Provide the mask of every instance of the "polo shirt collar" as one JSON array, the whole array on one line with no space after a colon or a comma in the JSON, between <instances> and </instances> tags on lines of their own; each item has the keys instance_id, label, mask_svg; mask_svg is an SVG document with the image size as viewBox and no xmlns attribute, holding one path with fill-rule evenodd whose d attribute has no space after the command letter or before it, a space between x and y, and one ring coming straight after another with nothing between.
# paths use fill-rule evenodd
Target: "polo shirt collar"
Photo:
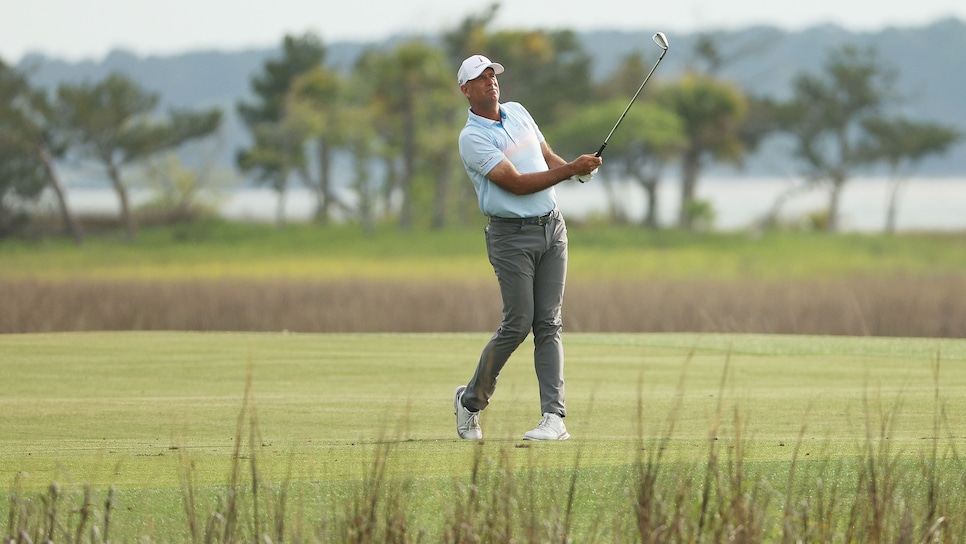
<instances>
[{"instance_id":1,"label":"polo shirt collar","mask_svg":"<svg viewBox=\"0 0 966 544\"><path fill-rule=\"evenodd\" d=\"M507 118L506 110L501 105L500 110L501 121L495 121L489 118L478 115L474 113L470 107L468 110L469 118L473 120L478 123L485 125L495 125L500 124L506 120Z\"/></svg>"}]
</instances>

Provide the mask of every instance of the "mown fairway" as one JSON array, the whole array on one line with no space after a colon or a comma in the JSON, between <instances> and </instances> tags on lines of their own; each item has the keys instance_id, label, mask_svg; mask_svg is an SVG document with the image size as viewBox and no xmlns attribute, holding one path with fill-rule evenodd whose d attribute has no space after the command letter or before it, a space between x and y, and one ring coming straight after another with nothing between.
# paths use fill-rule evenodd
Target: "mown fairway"
<instances>
[{"instance_id":1,"label":"mown fairway","mask_svg":"<svg viewBox=\"0 0 966 544\"><path fill-rule=\"evenodd\" d=\"M789 336L665 334L573 334L566 336L570 442L525 444L519 439L540 417L526 343L509 364L494 402L483 416L485 439L481 446L456 439L451 405L453 388L467 380L486 334L263 334L158 332L0 335L0 372L5 386L0 408L0 479L11 484L22 471L18 486L38 493L53 481L67 486L88 483L102 493L113 484L120 494L116 523L128 535L147 530L184 535L181 470L193 462L196 487L220 490L228 483L238 437L244 459L256 457L263 481L311 484L333 492L327 486L364 479L378 455L389 456L391 478L413 479L418 489L424 524L452 506L445 500L457 481L466 480L479 451L517 468L580 470L590 481L576 504L592 513L602 504L628 506L625 488L634 462L668 436L665 462L699 467L709 455L709 432L726 457L740 447L749 472L764 474L782 488L792 459L833 462L866 456L869 443L888 441L890 455L915 461L935 443L961 451L966 437L966 340L949 340ZM245 409L246 380L251 375L250 405ZM935 417L941 412L945 423L937 429Z\"/></svg>"}]
</instances>

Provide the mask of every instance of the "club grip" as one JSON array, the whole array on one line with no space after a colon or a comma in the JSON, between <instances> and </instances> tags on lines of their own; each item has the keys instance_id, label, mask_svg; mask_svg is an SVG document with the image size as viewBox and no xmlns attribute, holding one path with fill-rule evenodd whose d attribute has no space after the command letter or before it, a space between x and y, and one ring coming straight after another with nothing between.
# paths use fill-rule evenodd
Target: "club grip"
<instances>
[{"instance_id":1,"label":"club grip","mask_svg":"<svg viewBox=\"0 0 966 544\"><path fill-rule=\"evenodd\" d=\"M595 154L596 157L600 157L602 154L607 145L607 142L604 142Z\"/></svg>"}]
</instances>

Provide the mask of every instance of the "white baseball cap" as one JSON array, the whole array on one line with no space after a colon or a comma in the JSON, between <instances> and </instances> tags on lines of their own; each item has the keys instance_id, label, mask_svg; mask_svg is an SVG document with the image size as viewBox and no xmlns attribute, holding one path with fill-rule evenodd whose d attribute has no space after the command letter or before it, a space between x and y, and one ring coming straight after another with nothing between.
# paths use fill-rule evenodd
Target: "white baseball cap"
<instances>
[{"instance_id":1,"label":"white baseball cap","mask_svg":"<svg viewBox=\"0 0 966 544\"><path fill-rule=\"evenodd\" d=\"M487 57L480 55L473 55L463 61L458 72L458 84L461 86L467 82L478 77L488 68L493 68L496 74L504 73L504 68L501 64L490 61Z\"/></svg>"}]
</instances>

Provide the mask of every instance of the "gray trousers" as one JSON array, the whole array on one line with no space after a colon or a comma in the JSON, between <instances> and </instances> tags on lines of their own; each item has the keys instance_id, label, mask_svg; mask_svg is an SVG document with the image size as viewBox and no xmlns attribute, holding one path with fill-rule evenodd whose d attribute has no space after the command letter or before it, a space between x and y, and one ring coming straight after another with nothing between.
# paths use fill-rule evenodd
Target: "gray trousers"
<instances>
[{"instance_id":1,"label":"gray trousers","mask_svg":"<svg viewBox=\"0 0 966 544\"><path fill-rule=\"evenodd\" d=\"M485 229L488 255L498 280L503 302L503 319L500 327L483 349L477 368L462 397L464 406L471 411L484 410L495 391L499 374L510 356L532 331L534 339L534 366L539 385L541 412L566 416L564 385L564 354L561 336L562 326L562 306L567 269L568 243L566 226L562 216L556 209L545 225L523 225L491 221Z\"/></svg>"}]
</instances>

